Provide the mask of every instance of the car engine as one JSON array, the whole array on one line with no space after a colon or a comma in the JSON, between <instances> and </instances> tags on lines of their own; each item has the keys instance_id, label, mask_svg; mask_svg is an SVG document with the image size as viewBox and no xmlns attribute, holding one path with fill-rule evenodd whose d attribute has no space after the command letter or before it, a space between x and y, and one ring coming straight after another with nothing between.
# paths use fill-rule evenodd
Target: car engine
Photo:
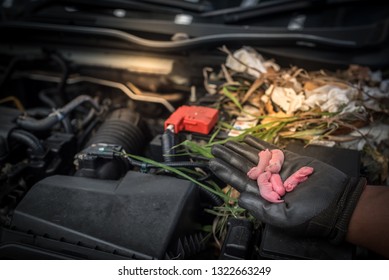
<instances>
[{"instance_id":1,"label":"car engine","mask_svg":"<svg viewBox=\"0 0 389 280\"><path fill-rule=\"evenodd\" d=\"M177 167L196 168L205 164L182 156L179 161L162 153L178 144L177 136L164 127L164 122L177 105L188 104L185 86L175 85L177 92L165 92L163 88L174 82L164 81L155 74L133 72L140 84L155 80L153 84L145 84L142 90L119 75L122 69L113 69L106 75L107 69L94 67L87 70L89 74L81 74L85 66L76 64L62 55L49 52L43 55L14 57L7 64L7 74L3 77L0 132L1 136L1 190L0 194L2 237L1 256L77 258L127 258L142 259L187 258L195 256L205 248L204 235L200 229L202 220L207 219L201 209L219 202L218 196L200 190L193 184L155 166L126 158L125 154L142 155ZM146 87L161 87L161 93L148 93ZM72 72L77 68L79 72Z\"/></svg>"},{"instance_id":2,"label":"car engine","mask_svg":"<svg viewBox=\"0 0 389 280\"><path fill-rule=\"evenodd\" d=\"M312 259L346 259L370 257L369 253L350 244L334 245L319 239L296 238L255 220L246 210L238 207L236 194L208 170L210 148L205 144L225 141L237 127L236 120L245 109L231 92L246 96L240 88L252 93L260 88L275 115L289 111L266 96L270 87L260 84L254 87L259 78L237 71L230 77L225 61L232 51L250 45L267 57L275 58L283 66L300 65L295 76L283 77L278 86L293 87L295 77L306 73L305 69L347 68L351 63L367 65L375 69L387 68L386 24L355 26L355 32L349 32L349 26L336 29L289 30L290 34L277 30L273 33L257 25L212 25L213 14L206 16L211 18L209 31L199 20L199 26L174 22L160 28L157 21L150 21L150 26L137 24L144 21L137 13L145 13L145 8L132 1L119 11L123 1L104 1L100 6L92 1L70 1L72 5L56 1L30 1L29 9L23 10L23 3L6 11L10 19L0 23L0 153L0 259ZM360 176L360 153L352 150L313 146L305 149L301 143L306 135L302 135L286 149L319 158L352 176ZM307 125L309 130L334 131L340 127L350 132L343 119L319 127ZM274 127L261 136L273 141L278 130ZM366 114L358 113L352 125L367 122ZM328 135L319 139L326 144L341 137ZM303 125L299 124L283 135L287 138ZM215 94L222 82L227 84L222 94ZM387 172L387 154L380 162ZM381 105L387 104L387 95L380 95ZM126 12L135 14L134 18L125 18ZM165 17L165 6L157 16ZM275 63L269 60L266 65L271 68ZM271 23L279 24L276 18L271 18ZM378 109L387 114L388 107ZM364 73L364 68L358 68L358 74Z\"/></svg>"}]
</instances>

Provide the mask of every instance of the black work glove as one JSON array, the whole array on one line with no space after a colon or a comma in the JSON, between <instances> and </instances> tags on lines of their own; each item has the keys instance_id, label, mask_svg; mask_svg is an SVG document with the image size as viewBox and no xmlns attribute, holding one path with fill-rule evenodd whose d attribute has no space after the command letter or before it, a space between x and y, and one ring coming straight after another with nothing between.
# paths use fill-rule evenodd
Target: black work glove
<instances>
[{"instance_id":1,"label":"black work glove","mask_svg":"<svg viewBox=\"0 0 389 280\"><path fill-rule=\"evenodd\" d=\"M216 157L209 162L212 172L223 181L236 189L240 192L239 205L247 210L259 220L299 236L316 237L324 237L338 243L344 240L350 219L366 183L365 178L351 178L339 170L327 164L313 158L299 155L284 149L285 160L281 170L280 175L283 181L303 166L313 167L314 171L305 182L300 183L292 192L285 194L283 203L271 203L260 197L257 182L247 177L246 173L259 162L258 151L265 149L277 149L274 145L247 135L242 143L230 141L223 145L213 145L212 154Z\"/></svg>"}]
</instances>

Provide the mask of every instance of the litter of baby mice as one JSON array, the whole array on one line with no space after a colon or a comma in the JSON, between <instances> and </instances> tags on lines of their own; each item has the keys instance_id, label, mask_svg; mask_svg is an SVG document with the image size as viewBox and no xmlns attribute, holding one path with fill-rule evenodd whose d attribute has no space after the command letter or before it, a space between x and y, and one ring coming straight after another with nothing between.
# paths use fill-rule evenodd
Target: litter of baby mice
<instances>
[{"instance_id":1,"label":"litter of baby mice","mask_svg":"<svg viewBox=\"0 0 389 280\"><path fill-rule=\"evenodd\" d=\"M281 171L284 161L284 154L281 150L277 149L270 150L266 149L259 152L258 155L259 160L258 164L247 172L247 176L251 179L257 181L257 183L261 197L270 202L275 203L280 203L285 201L280 198L287 192L290 192L294 190L298 184L307 180L308 176L312 174L314 170L312 167L304 166L291 175L283 182L279 173Z\"/></svg>"}]
</instances>

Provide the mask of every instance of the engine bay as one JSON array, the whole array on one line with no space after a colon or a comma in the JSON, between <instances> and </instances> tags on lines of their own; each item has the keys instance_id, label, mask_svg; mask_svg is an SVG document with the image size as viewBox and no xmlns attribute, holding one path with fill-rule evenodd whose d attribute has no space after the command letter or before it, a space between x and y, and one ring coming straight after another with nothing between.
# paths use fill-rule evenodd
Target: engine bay
<instances>
[{"instance_id":1,"label":"engine bay","mask_svg":"<svg viewBox=\"0 0 389 280\"><path fill-rule=\"evenodd\" d=\"M274 142L289 150L317 158L336 167L351 176L366 176L371 184L386 184L388 179L388 143L387 125L389 80L385 56L386 44L377 51L368 47L365 54L373 56L371 70L351 64L366 62L364 52L357 50L349 58L347 41L322 40L319 33L314 36L297 37L296 45L241 47L259 38L233 41L206 37L189 46L190 38L179 32L159 46L151 40L143 40L119 30L77 26L71 7L67 7L65 21L71 18L70 24L46 25L38 21L5 23L0 26L6 35L0 39L0 206L0 259L327 259L380 258L371 252L347 243L336 246L324 240L289 236L257 220L237 204L239 194L214 176L208 167L211 145L245 133L255 133L264 140ZM366 95L344 100L332 98L332 104L314 100L306 114L311 122L302 122L293 115L303 107L293 108L301 98L299 91L312 91L330 82L348 97L367 85ZM243 49L251 55L253 50L260 51L270 60L260 62L266 66L267 76L262 79L243 57L230 60L234 51ZM358 98L370 98L375 87L381 88L369 112L356 105L339 118L330 114L344 109ZM359 128L374 122L374 131L382 133L372 140L378 149L366 151L361 145L367 144L367 133L362 137L355 127ZM270 96L281 87L296 89L291 95ZM283 67L290 67L290 71L277 76L278 69L275 60ZM366 142L354 142L352 148L344 144L359 137ZM322 70L329 68L339 75L333 78ZM340 43L339 52L326 51ZM141 35L159 39L148 31ZM308 94L301 104L309 105ZM49 14L55 15L56 3ZM322 115L331 116L323 122ZM250 119L255 114L255 123Z\"/></svg>"},{"instance_id":2,"label":"engine bay","mask_svg":"<svg viewBox=\"0 0 389 280\"><path fill-rule=\"evenodd\" d=\"M140 74L134 70L132 79L123 77L118 69L108 69L86 66L67 59L61 54L49 52L38 56L12 57L2 82L3 102L1 109L1 147L2 153L1 202L2 245L0 253L5 258L67 258L106 259L124 258L145 259L229 258L233 259L258 258L274 258L268 247L278 243L276 251L297 241L282 246L274 239L277 233L268 234L273 230L252 220L248 214L229 214L221 217L226 220L222 239L225 243L215 244L212 235L203 229L215 225L213 207L223 207L223 198L212 192L165 168L177 168L194 173L197 181L206 184L212 175L207 171L207 158L175 148L187 140L206 143L212 139L221 141L229 136L221 131L214 136L217 119L229 120L223 111L210 108L221 100L220 96L210 95L199 84L187 86L190 77L167 76L147 73ZM327 251L329 258L351 258L352 250L349 246L337 247L315 240L316 251L311 257L317 257ZM351 165L351 172L359 173L358 156L350 153L348 163L339 164L340 168ZM151 162L143 161L135 156L147 158ZM259 244L268 235L270 240Z\"/></svg>"}]
</instances>

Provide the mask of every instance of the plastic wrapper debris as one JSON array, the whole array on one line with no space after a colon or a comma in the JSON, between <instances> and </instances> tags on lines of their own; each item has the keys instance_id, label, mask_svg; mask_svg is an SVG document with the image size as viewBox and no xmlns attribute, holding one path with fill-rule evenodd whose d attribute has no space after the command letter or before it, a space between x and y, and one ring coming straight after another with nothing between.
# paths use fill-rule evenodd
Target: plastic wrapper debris
<instances>
[{"instance_id":1,"label":"plastic wrapper debris","mask_svg":"<svg viewBox=\"0 0 389 280\"><path fill-rule=\"evenodd\" d=\"M261 73L267 73L267 68L272 67L275 71L279 71L280 67L277 64L270 60L266 60L252 48L248 47L245 47L240 49L233 53L233 58L230 54L227 58L226 62L226 66L233 70L237 72L245 72L252 76L257 78L261 76Z\"/></svg>"},{"instance_id":2,"label":"plastic wrapper debris","mask_svg":"<svg viewBox=\"0 0 389 280\"><path fill-rule=\"evenodd\" d=\"M364 147L366 143L367 139L368 140L372 143L378 144L385 140L389 138L389 125L387 124L380 123L376 122L368 126L360 128L358 131L354 131L348 135L354 136L358 137L356 136L364 135L364 137L356 139L357 140L340 143L343 148L353 149L361 151Z\"/></svg>"},{"instance_id":3,"label":"plastic wrapper debris","mask_svg":"<svg viewBox=\"0 0 389 280\"><path fill-rule=\"evenodd\" d=\"M340 111L340 108L348 104L352 101L356 99L358 95L358 91L354 88L350 87L345 89L339 88L338 86L330 85L326 85L315 89L311 91L305 91L307 99L305 100L304 105L308 106L309 108L313 108L317 105L323 112L327 112L334 113Z\"/></svg>"},{"instance_id":4,"label":"plastic wrapper debris","mask_svg":"<svg viewBox=\"0 0 389 280\"><path fill-rule=\"evenodd\" d=\"M282 108L282 110L289 114L293 113L299 110L306 110L309 108L303 105L305 98L303 94L297 94L293 88L275 87L272 84L271 88L270 86L261 100L265 103L268 102L269 96L273 102Z\"/></svg>"},{"instance_id":5,"label":"plastic wrapper debris","mask_svg":"<svg viewBox=\"0 0 389 280\"><path fill-rule=\"evenodd\" d=\"M389 112L389 92L384 92L380 89L378 88L374 88L365 86L363 89L364 94L363 97L363 103L365 107L376 112ZM380 87L385 87L387 86L382 86L382 82Z\"/></svg>"}]
</instances>

